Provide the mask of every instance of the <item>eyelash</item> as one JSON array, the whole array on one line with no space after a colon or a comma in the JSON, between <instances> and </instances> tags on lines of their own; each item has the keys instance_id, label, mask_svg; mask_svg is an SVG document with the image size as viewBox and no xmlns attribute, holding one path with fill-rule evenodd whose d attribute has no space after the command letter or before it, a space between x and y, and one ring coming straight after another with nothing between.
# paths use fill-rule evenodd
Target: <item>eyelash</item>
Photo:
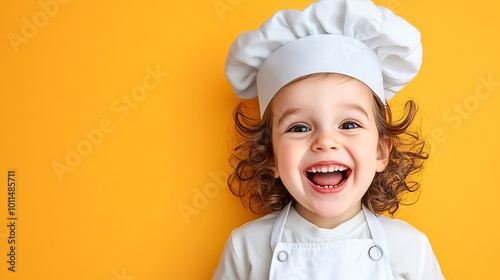
<instances>
[{"instance_id":1,"label":"eyelash","mask_svg":"<svg viewBox=\"0 0 500 280\"><path fill-rule=\"evenodd\" d=\"M351 119L348 119L341 123L341 124L339 127L339 129L349 130L352 129L360 128L362 127L359 122L356 121ZM311 128L308 126L304 124L295 124L289 127L286 132L291 132L296 133L307 132L311 131ZM348 125L353 125L353 127L349 128L345 128L344 126L350 124ZM298 129L298 128L302 130L300 131L298 131L294 129Z\"/></svg>"},{"instance_id":2,"label":"eyelash","mask_svg":"<svg viewBox=\"0 0 500 280\"><path fill-rule=\"evenodd\" d=\"M339 127L339 129L350 129L361 128L361 125L357 121L350 119L343 121L342 123ZM342 128L342 127L347 124L354 124L355 127L351 128Z\"/></svg>"},{"instance_id":3,"label":"eyelash","mask_svg":"<svg viewBox=\"0 0 500 280\"><path fill-rule=\"evenodd\" d=\"M291 126L290 125L290 129L289 127L286 132L295 132L293 133L307 132L311 131L311 128L304 124L295 124ZM293 130L297 128L304 128L308 131L295 131Z\"/></svg>"}]
</instances>

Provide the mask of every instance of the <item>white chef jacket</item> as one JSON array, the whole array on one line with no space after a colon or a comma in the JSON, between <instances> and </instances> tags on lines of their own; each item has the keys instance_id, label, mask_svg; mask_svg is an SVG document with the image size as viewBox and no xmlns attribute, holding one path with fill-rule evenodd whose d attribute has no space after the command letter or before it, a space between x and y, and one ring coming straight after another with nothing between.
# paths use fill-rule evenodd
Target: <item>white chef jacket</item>
<instances>
[{"instance_id":1,"label":"white chef jacket","mask_svg":"<svg viewBox=\"0 0 500 280\"><path fill-rule=\"evenodd\" d=\"M212 279L226 279L230 280L245 279L254 279L259 280L268 279L273 251L271 247L271 231L279 213L272 213L248 223L233 231L225 246L220 262ZM381 215L377 217L381 223L387 238L391 269L395 279L423 279L427 280L444 279L437 261L427 237L422 233L404 221L393 219ZM361 210L356 216L333 229L322 229L302 218L296 211L292 206L288 216L282 238L283 242L311 243L345 239L366 239L371 237L364 214Z\"/></svg>"}]
</instances>

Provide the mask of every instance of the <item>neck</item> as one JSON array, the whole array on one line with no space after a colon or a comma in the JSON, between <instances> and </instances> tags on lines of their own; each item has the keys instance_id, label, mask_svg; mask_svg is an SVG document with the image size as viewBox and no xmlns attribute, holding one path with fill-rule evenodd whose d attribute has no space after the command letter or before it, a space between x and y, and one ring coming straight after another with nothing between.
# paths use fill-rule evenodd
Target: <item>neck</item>
<instances>
[{"instance_id":1,"label":"neck","mask_svg":"<svg viewBox=\"0 0 500 280\"><path fill-rule=\"evenodd\" d=\"M338 215L324 216L309 210L300 204L296 202L295 208L299 215L311 223L315 225L320 228L328 229L332 229L347 221L351 219L358 214L361 209L361 204L358 206L348 210Z\"/></svg>"}]
</instances>

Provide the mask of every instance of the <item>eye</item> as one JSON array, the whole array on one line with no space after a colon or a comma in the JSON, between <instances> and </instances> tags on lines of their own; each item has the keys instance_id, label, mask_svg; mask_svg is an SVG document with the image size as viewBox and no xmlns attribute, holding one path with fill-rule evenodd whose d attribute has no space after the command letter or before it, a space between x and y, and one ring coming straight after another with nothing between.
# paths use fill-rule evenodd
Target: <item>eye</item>
<instances>
[{"instance_id":1,"label":"eye","mask_svg":"<svg viewBox=\"0 0 500 280\"><path fill-rule=\"evenodd\" d=\"M312 130L307 126L303 124L297 124L292 126L286 131L289 132L308 132Z\"/></svg>"},{"instance_id":2,"label":"eye","mask_svg":"<svg viewBox=\"0 0 500 280\"><path fill-rule=\"evenodd\" d=\"M361 127L358 122L357 122L353 120L347 120L341 124L339 128L342 129L350 130L351 129L359 128Z\"/></svg>"}]
</instances>

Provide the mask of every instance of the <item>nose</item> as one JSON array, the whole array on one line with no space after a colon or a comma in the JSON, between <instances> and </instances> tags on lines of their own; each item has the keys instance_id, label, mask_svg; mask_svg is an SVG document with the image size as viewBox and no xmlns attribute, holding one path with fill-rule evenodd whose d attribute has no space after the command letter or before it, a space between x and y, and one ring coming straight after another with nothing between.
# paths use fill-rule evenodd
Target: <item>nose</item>
<instances>
[{"instance_id":1,"label":"nose","mask_svg":"<svg viewBox=\"0 0 500 280\"><path fill-rule=\"evenodd\" d=\"M325 131L321 132L318 132L312 145L312 150L318 152L334 150L338 150L341 146L341 142L339 141L339 137L332 131Z\"/></svg>"}]
</instances>

